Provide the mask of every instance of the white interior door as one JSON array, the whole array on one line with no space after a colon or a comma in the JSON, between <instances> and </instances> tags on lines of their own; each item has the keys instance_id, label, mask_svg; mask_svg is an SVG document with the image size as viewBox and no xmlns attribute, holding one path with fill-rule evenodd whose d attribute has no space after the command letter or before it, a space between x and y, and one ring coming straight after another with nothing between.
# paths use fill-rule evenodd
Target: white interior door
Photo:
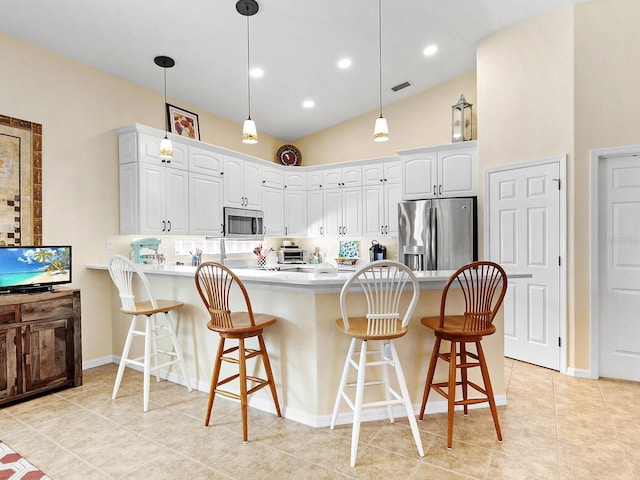
<instances>
[{"instance_id":1,"label":"white interior door","mask_svg":"<svg viewBox=\"0 0 640 480\"><path fill-rule=\"evenodd\" d=\"M504 304L504 314L505 356L556 370L564 369L562 340L566 331L560 323L564 317L561 306L564 293L561 287L561 238L564 227L561 223L561 191L562 185L561 162L559 158L500 169L493 169L488 172L487 243L488 258L501 264L507 272L512 271L532 273L532 278L510 280Z\"/></svg>"},{"instance_id":2,"label":"white interior door","mask_svg":"<svg viewBox=\"0 0 640 480\"><path fill-rule=\"evenodd\" d=\"M599 305L599 374L603 376L636 381L640 381L640 157L633 155L603 158L600 162L599 189L601 197L599 212L599 223L601 230L599 241L599 262L600 282Z\"/></svg>"}]
</instances>

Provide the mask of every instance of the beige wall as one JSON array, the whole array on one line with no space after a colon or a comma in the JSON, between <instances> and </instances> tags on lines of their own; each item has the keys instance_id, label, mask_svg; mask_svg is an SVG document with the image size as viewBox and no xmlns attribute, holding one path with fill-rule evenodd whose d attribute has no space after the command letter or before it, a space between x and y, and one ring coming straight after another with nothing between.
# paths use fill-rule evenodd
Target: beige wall
<instances>
[{"instance_id":1,"label":"beige wall","mask_svg":"<svg viewBox=\"0 0 640 480\"><path fill-rule=\"evenodd\" d=\"M391 138L386 142L373 142L373 132L375 121L379 114L378 110L373 111L301 139L293 143L301 149L304 165L314 165L332 163L358 159L377 158L395 155L400 150L451 143L451 106L455 104L463 92L468 102L473 104L474 140L476 136L476 72L472 71L459 77L384 107L383 113L388 122Z\"/></svg>"}]
</instances>

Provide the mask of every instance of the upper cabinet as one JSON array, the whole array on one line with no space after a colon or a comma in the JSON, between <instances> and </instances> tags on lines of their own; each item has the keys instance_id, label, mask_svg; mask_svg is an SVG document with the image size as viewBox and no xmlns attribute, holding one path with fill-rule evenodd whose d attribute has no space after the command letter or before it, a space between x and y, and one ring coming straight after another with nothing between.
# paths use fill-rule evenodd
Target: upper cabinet
<instances>
[{"instance_id":1,"label":"upper cabinet","mask_svg":"<svg viewBox=\"0 0 640 480\"><path fill-rule=\"evenodd\" d=\"M392 158L380 160L370 164L366 164L362 166L362 185L376 185L386 183L400 183L402 178L402 164L399 157L390 157Z\"/></svg>"},{"instance_id":2,"label":"upper cabinet","mask_svg":"<svg viewBox=\"0 0 640 480\"><path fill-rule=\"evenodd\" d=\"M326 169L322 171L322 188L330 188L351 187L362 186L362 167L359 165L350 165L343 167Z\"/></svg>"},{"instance_id":3,"label":"upper cabinet","mask_svg":"<svg viewBox=\"0 0 640 480\"><path fill-rule=\"evenodd\" d=\"M411 150L400 152L402 167L402 198L406 200L442 197L477 196L477 140L455 144Z\"/></svg>"},{"instance_id":4,"label":"upper cabinet","mask_svg":"<svg viewBox=\"0 0 640 480\"><path fill-rule=\"evenodd\" d=\"M258 209L262 209L262 169L259 163L245 160L240 158L229 156L224 156L224 163L223 175L224 183L224 206L230 206L243 208Z\"/></svg>"}]
</instances>

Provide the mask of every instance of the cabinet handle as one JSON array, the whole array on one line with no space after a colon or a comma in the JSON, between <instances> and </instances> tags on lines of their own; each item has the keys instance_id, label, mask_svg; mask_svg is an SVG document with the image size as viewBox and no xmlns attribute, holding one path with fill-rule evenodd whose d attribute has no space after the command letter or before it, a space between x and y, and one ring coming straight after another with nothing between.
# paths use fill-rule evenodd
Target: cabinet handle
<instances>
[{"instance_id":1,"label":"cabinet handle","mask_svg":"<svg viewBox=\"0 0 640 480\"><path fill-rule=\"evenodd\" d=\"M285 235L288 235L288 227L285 226Z\"/></svg>"},{"instance_id":2,"label":"cabinet handle","mask_svg":"<svg viewBox=\"0 0 640 480\"><path fill-rule=\"evenodd\" d=\"M442 195L442 185L439 185L439 195Z\"/></svg>"},{"instance_id":3,"label":"cabinet handle","mask_svg":"<svg viewBox=\"0 0 640 480\"><path fill-rule=\"evenodd\" d=\"M320 227L320 235L322 236L324 235L323 228L324 227Z\"/></svg>"},{"instance_id":4,"label":"cabinet handle","mask_svg":"<svg viewBox=\"0 0 640 480\"><path fill-rule=\"evenodd\" d=\"M171 230L171 221L167 221L168 226L168 230L166 231L170 232Z\"/></svg>"},{"instance_id":5,"label":"cabinet handle","mask_svg":"<svg viewBox=\"0 0 640 480\"><path fill-rule=\"evenodd\" d=\"M162 230L163 232L166 231L166 221L163 220L162 223Z\"/></svg>"},{"instance_id":6,"label":"cabinet handle","mask_svg":"<svg viewBox=\"0 0 640 480\"><path fill-rule=\"evenodd\" d=\"M434 196L437 195L437 187L435 184L433 187L433 194Z\"/></svg>"},{"instance_id":7,"label":"cabinet handle","mask_svg":"<svg viewBox=\"0 0 640 480\"><path fill-rule=\"evenodd\" d=\"M383 182L385 180L381 178L381 179L378 180L381 182Z\"/></svg>"},{"instance_id":8,"label":"cabinet handle","mask_svg":"<svg viewBox=\"0 0 640 480\"><path fill-rule=\"evenodd\" d=\"M388 226L385 226L385 233L387 236L389 232L388 231Z\"/></svg>"}]
</instances>

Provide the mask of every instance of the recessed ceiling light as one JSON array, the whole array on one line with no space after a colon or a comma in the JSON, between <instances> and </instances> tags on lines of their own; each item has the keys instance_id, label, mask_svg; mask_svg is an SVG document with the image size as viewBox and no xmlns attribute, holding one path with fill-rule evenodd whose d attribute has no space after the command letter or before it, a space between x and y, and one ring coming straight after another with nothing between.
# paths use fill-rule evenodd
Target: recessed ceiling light
<instances>
[{"instance_id":1,"label":"recessed ceiling light","mask_svg":"<svg viewBox=\"0 0 640 480\"><path fill-rule=\"evenodd\" d=\"M259 78L263 76L264 74L264 72L261 68L257 67L252 69L251 68L250 75L254 78Z\"/></svg>"},{"instance_id":2,"label":"recessed ceiling light","mask_svg":"<svg viewBox=\"0 0 640 480\"><path fill-rule=\"evenodd\" d=\"M311 108L315 106L315 102L314 101L309 99L310 100L305 100L302 105L303 105L304 108Z\"/></svg>"},{"instance_id":3,"label":"recessed ceiling light","mask_svg":"<svg viewBox=\"0 0 640 480\"><path fill-rule=\"evenodd\" d=\"M352 61L348 58L344 58L338 61L338 67L342 69L345 69L351 66Z\"/></svg>"},{"instance_id":4,"label":"recessed ceiling light","mask_svg":"<svg viewBox=\"0 0 640 480\"><path fill-rule=\"evenodd\" d=\"M431 45L424 48L423 53L426 56L430 56L436 53L438 49L439 48L435 45Z\"/></svg>"}]
</instances>

